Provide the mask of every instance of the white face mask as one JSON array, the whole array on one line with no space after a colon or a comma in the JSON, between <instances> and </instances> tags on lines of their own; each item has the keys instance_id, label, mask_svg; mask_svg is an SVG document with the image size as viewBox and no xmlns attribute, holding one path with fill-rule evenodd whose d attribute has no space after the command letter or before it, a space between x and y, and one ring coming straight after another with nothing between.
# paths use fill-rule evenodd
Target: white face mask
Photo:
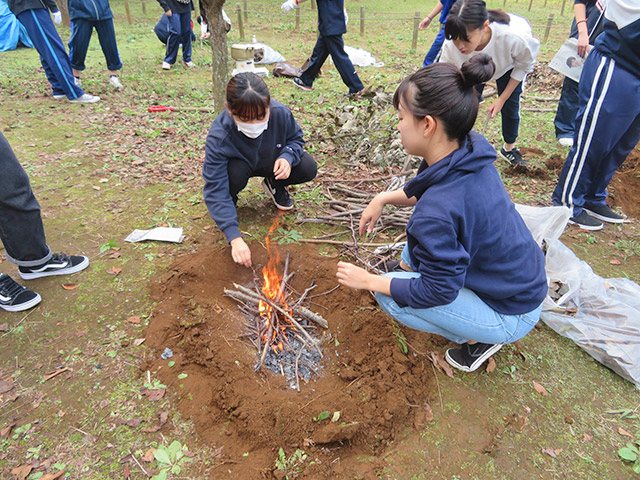
<instances>
[{"instance_id":1,"label":"white face mask","mask_svg":"<svg viewBox=\"0 0 640 480\"><path fill-rule=\"evenodd\" d=\"M257 123L250 123L236 122L237 127L238 131L242 132L246 136L250 138L254 139L260 136L268 127L268 119L263 122Z\"/></svg>"}]
</instances>

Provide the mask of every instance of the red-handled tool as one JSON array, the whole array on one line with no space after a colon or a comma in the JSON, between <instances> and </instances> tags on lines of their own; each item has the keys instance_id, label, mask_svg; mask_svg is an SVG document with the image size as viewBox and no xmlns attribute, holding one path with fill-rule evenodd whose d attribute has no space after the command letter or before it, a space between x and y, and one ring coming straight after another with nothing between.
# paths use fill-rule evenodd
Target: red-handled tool
<instances>
[{"instance_id":1,"label":"red-handled tool","mask_svg":"<svg viewBox=\"0 0 640 480\"><path fill-rule=\"evenodd\" d=\"M159 105L153 105L147 108L148 112L176 111L194 111L211 112L215 111L213 107L174 107Z\"/></svg>"}]
</instances>

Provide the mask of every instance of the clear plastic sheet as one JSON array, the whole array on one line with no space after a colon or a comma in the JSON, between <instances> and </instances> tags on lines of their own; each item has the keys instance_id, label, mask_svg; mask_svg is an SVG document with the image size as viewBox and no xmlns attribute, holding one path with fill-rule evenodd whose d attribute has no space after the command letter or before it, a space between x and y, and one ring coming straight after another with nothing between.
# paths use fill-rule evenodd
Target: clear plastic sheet
<instances>
[{"instance_id":1,"label":"clear plastic sheet","mask_svg":"<svg viewBox=\"0 0 640 480\"><path fill-rule=\"evenodd\" d=\"M598 361L640 388L640 286L625 278L605 279L595 274L590 266L579 258L567 247L558 240L569 218L569 211L563 207L536 208L517 205L518 209L539 245L544 241L546 252L546 270L550 285L550 292L543 304L542 320L557 333L572 340Z\"/></svg>"}]
</instances>

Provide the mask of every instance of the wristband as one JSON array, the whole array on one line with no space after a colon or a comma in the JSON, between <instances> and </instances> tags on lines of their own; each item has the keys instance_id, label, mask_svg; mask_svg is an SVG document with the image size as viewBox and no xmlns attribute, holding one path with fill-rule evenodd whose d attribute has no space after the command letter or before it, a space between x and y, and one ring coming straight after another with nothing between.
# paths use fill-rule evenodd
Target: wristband
<instances>
[{"instance_id":1,"label":"wristband","mask_svg":"<svg viewBox=\"0 0 640 480\"><path fill-rule=\"evenodd\" d=\"M577 25L583 22L586 23L587 23L587 20L585 19L582 20L578 21L577 20L576 25Z\"/></svg>"},{"instance_id":2,"label":"wristband","mask_svg":"<svg viewBox=\"0 0 640 480\"><path fill-rule=\"evenodd\" d=\"M432 17L428 15L427 14L427 19L428 17L429 21L432 21L433 19L433 17Z\"/></svg>"}]
</instances>

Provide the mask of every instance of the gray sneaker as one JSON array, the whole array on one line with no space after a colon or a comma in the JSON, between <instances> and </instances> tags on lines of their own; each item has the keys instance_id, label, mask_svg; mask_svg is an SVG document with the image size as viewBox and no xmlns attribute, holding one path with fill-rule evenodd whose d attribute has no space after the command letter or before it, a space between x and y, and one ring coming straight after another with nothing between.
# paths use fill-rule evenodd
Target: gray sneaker
<instances>
[{"instance_id":1,"label":"gray sneaker","mask_svg":"<svg viewBox=\"0 0 640 480\"><path fill-rule=\"evenodd\" d=\"M99 101L100 101L100 97L84 93L83 95L77 98L70 100L71 103L95 103Z\"/></svg>"},{"instance_id":2,"label":"gray sneaker","mask_svg":"<svg viewBox=\"0 0 640 480\"><path fill-rule=\"evenodd\" d=\"M588 207L584 206L584 210L589 213L589 215L597 219L605 222L617 224L625 222L625 218L612 210L609 206L605 204L606 205L595 205Z\"/></svg>"}]
</instances>

